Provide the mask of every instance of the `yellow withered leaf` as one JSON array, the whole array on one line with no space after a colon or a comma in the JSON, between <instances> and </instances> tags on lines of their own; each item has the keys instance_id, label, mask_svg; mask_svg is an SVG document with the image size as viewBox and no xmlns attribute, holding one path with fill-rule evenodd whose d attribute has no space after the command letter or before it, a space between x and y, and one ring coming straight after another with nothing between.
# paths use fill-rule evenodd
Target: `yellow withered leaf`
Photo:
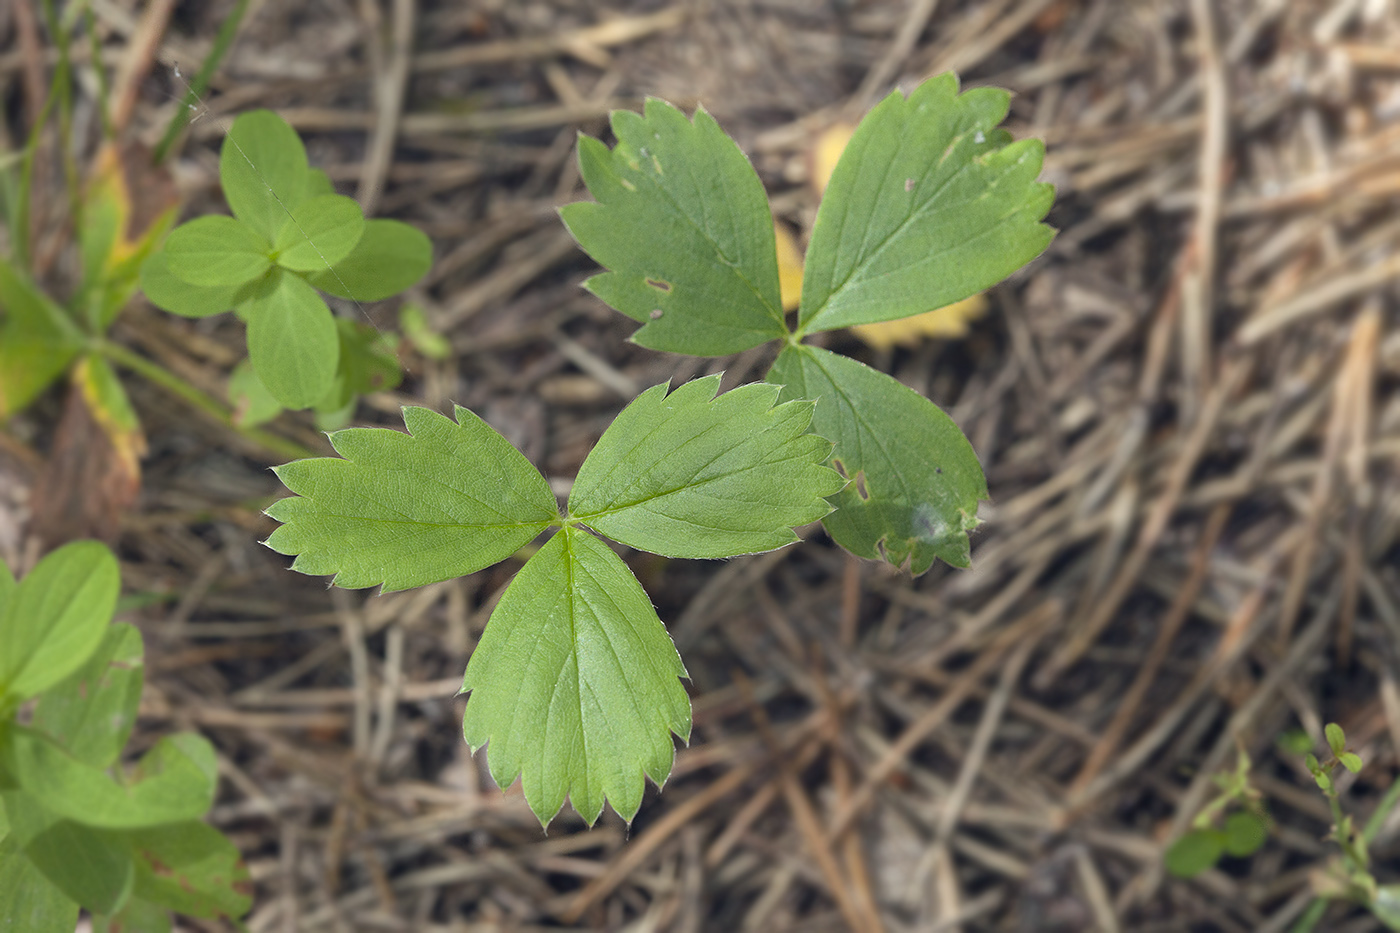
<instances>
[{"instance_id":1,"label":"yellow withered leaf","mask_svg":"<svg viewBox=\"0 0 1400 933\"><path fill-rule=\"evenodd\" d=\"M851 331L869 346L878 350L900 345L910 347L915 346L923 339L931 337L950 338L963 338L969 332L969 323L986 313L987 301L980 293L949 305L907 318L851 327Z\"/></svg>"},{"instance_id":2,"label":"yellow withered leaf","mask_svg":"<svg viewBox=\"0 0 1400 933\"><path fill-rule=\"evenodd\" d=\"M823 193L839 159L855 130L855 125L844 123L837 123L823 131L816 139L810 151L810 167L809 180L818 194Z\"/></svg>"},{"instance_id":3,"label":"yellow withered leaf","mask_svg":"<svg viewBox=\"0 0 1400 933\"><path fill-rule=\"evenodd\" d=\"M803 279L803 257L795 239L785 224L775 221L775 231L778 271L782 309L786 312L794 310L799 306Z\"/></svg>"}]
</instances>

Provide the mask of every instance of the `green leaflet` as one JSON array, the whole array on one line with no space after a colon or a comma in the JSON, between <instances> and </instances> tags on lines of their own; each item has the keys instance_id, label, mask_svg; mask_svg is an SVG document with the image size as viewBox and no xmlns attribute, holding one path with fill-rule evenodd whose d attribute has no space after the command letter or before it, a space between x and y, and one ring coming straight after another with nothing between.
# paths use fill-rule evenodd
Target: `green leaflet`
<instances>
[{"instance_id":1,"label":"green leaflet","mask_svg":"<svg viewBox=\"0 0 1400 933\"><path fill-rule=\"evenodd\" d=\"M23 272L0 256L0 354L0 422L27 406L65 370L86 343L84 336L65 311L36 288Z\"/></svg>"},{"instance_id":2,"label":"green leaflet","mask_svg":"<svg viewBox=\"0 0 1400 933\"><path fill-rule=\"evenodd\" d=\"M969 565L968 531L977 526L977 501L989 496L981 468L973 450L954 422L927 399L890 377L849 358L806 345L786 347L767 377L785 386L783 397L817 399L813 430L834 441L832 460L853 482L830 500L837 509L823 520L828 531L839 544L859 556L908 565L915 576L927 571L936 557L960 567Z\"/></svg>"},{"instance_id":3,"label":"green leaflet","mask_svg":"<svg viewBox=\"0 0 1400 933\"><path fill-rule=\"evenodd\" d=\"M679 678L687 676L678 654L637 579L606 545L582 529L566 526L530 559L502 596L468 665L461 690L470 693L463 724L464 738L473 751L488 743L491 776L504 788L520 774L527 802L546 825L568 797L581 816L592 825L606 800L629 822L640 805L646 776L661 785L669 774L674 757L672 734L688 739L691 709Z\"/></svg>"},{"instance_id":4,"label":"green leaflet","mask_svg":"<svg viewBox=\"0 0 1400 933\"><path fill-rule=\"evenodd\" d=\"M339 339L333 316L323 300L305 280L292 273L278 269L269 288L246 301L241 308L248 323L247 340L250 360L261 381L273 396L287 408L298 409L314 405L331 389L339 361Z\"/></svg>"},{"instance_id":5,"label":"green leaflet","mask_svg":"<svg viewBox=\"0 0 1400 933\"><path fill-rule=\"evenodd\" d=\"M333 194L311 197L299 205L284 222L273 244L277 263L286 269L301 272L317 272L333 266L352 253L364 230L365 221L359 205L353 199Z\"/></svg>"},{"instance_id":6,"label":"green leaflet","mask_svg":"<svg viewBox=\"0 0 1400 933\"><path fill-rule=\"evenodd\" d=\"M272 111L258 110L242 114L235 120L226 137L220 153L220 178L223 191L235 217L271 244L277 237L288 217L306 198L323 191L317 178L310 177L305 149L297 133Z\"/></svg>"},{"instance_id":7,"label":"green leaflet","mask_svg":"<svg viewBox=\"0 0 1400 933\"><path fill-rule=\"evenodd\" d=\"M924 82L907 98L895 90L860 123L834 171L820 206L806 258L799 321L799 334L905 317L944 306L992 286L1040 254L1054 233L1040 222L1053 202L1053 188L1036 182L1044 147L1037 139L1014 142L997 126L1007 113L1009 93L985 87L958 95L956 77L948 73Z\"/></svg>"},{"instance_id":8,"label":"green leaflet","mask_svg":"<svg viewBox=\"0 0 1400 933\"><path fill-rule=\"evenodd\" d=\"M77 760L103 770L116 761L135 723L143 682L143 647L139 631L129 624L107 625L101 644L86 662L63 681L45 690L34 711L32 726L60 744Z\"/></svg>"},{"instance_id":9,"label":"green leaflet","mask_svg":"<svg viewBox=\"0 0 1400 933\"><path fill-rule=\"evenodd\" d=\"M365 222L362 235L352 251L329 270L318 268L310 272L308 279L312 285L333 295L364 302L381 300L411 287L428 272L432 261L431 243L423 233L410 225L392 220L376 219Z\"/></svg>"},{"instance_id":10,"label":"green leaflet","mask_svg":"<svg viewBox=\"0 0 1400 933\"><path fill-rule=\"evenodd\" d=\"M237 848L219 832L203 822L189 821L126 831L120 835L131 851L135 866L134 892L141 898L191 916L213 918L222 914L234 917L243 916L251 907L249 875Z\"/></svg>"},{"instance_id":11,"label":"green leaflet","mask_svg":"<svg viewBox=\"0 0 1400 933\"><path fill-rule=\"evenodd\" d=\"M738 352L787 335L780 299L773 225L762 183L743 154L702 107L692 121L664 101L648 99L643 115L616 110L611 117L617 144L613 150L588 136L579 139L579 166L596 203L575 203L560 209L561 217L584 250L608 270L587 280L586 287L611 306L644 325L631 339L653 349L707 356Z\"/></svg>"},{"instance_id":12,"label":"green leaflet","mask_svg":"<svg viewBox=\"0 0 1400 933\"><path fill-rule=\"evenodd\" d=\"M692 381L668 393L665 385L654 386L636 398L607 430L580 469L569 499L570 514L599 532L631 546L672 557L717 558L776 549L798 540L791 527L818 520L831 509L820 497L836 494L844 484L837 473L819 465L829 454L830 443L806 432L814 408L810 402L789 402L775 406L781 387L760 383L741 386L717 398L719 374Z\"/></svg>"},{"instance_id":13,"label":"green leaflet","mask_svg":"<svg viewBox=\"0 0 1400 933\"><path fill-rule=\"evenodd\" d=\"M13 836L0 836L0 929L22 931L26 933L73 933L78 919L79 905L48 880L22 851Z\"/></svg>"},{"instance_id":14,"label":"green leaflet","mask_svg":"<svg viewBox=\"0 0 1400 933\"><path fill-rule=\"evenodd\" d=\"M410 434L382 429L349 429L331 434L332 445L344 459L325 458L299 461L277 468L278 477L299 497L277 501L266 513L284 524L270 535L266 545L282 554L297 555L292 568L310 574L335 574L335 584L350 588L380 585L388 592L445 580L490 566L515 552L559 519L554 494L535 468L500 435L467 409L455 408L457 423L426 408L406 408L403 415Z\"/></svg>"},{"instance_id":15,"label":"green leaflet","mask_svg":"<svg viewBox=\"0 0 1400 933\"><path fill-rule=\"evenodd\" d=\"M220 215L212 215L197 218L176 228L169 236L164 247L168 268L175 277L195 286L233 288L247 284L266 272L271 264L269 242L262 239L248 226L231 217Z\"/></svg>"},{"instance_id":16,"label":"green leaflet","mask_svg":"<svg viewBox=\"0 0 1400 933\"><path fill-rule=\"evenodd\" d=\"M191 284L178 277L171 271L168 257L163 250L153 253L141 267L140 286L151 303L162 309L182 316L194 318L204 317L230 310L243 301L246 294L261 284L256 282L233 286L201 286Z\"/></svg>"},{"instance_id":17,"label":"green leaflet","mask_svg":"<svg viewBox=\"0 0 1400 933\"><path fill-rule=\"evenodd\" d=\"M24 852L45 877L71 899L94 913L105 914L121 910L131 893L135 876L133 863L127 851L109 834L70 820L58 820L42 830L27 843Z\"/></svg>"},{"instance_id":18,"label":"green leaflet","mask_svg":"<svg viewBox=\"0 0 1400 933\"><path fill-rule=\"evenodd\" d=\"M101 642L113 611L120 584L117 562L103 545L90 541L70 543L46 556L11 592L0 611L0 693L0 713L58 682L81 666Z\"/></svg>"}]
</instances>

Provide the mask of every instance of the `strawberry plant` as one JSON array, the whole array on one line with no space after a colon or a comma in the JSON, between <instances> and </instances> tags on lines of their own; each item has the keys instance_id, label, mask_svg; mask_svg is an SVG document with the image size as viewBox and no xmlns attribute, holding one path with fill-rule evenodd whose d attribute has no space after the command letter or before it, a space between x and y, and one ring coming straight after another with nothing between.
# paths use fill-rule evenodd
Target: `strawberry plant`
<instances>
[{"instance_id":1,"label":"strawberry plant","mask_svg":"<svg viewBox=\"0 0 1400 933\"><path fill-rule=\"evenodd\" d=\"M796 328L789 328L781 309L773 227L760 180L739 149L702 109L692 121L664 102L649 101L644 114L614 113L615 148L581 137L579 163L596 202L566 206L562 218L585 249L610 269L587 282L594 293L644 324L633 339L651 348L719 356L780 339L784 346L766 382L717 395L719 376L646 390L619 415L581 466L562 516L545 479L495 431L461 407L453 420L425 409L405 409L407 432L352 428L330 435L340 457L293 462L276 471L296 496L275 503L267 514L283 523L266 542L303 573L333 574L336 585L394 590L440 581L491 566L553 529L503 593L466 668L464 736L474 751L489 742L490 773L502 787L521 777L526 801L546 825L567 798L591 825L606 802L629 821L639 808L646 777L663 784L673 761L673 735L686 739L691 728L683 665L648 597L620 559L598 536L668 557L719 558L774 549L796 540L792 527L823 518L832 537L856 553L927 570L936 556L963 566L985 480L972 448L951 420L924 397L859 362L801 342L805 334L921 313L995 283L1042 251L1052 235L1042 223L1052 190L1034 181L1043 153L1039 142L1013 143L997 128L1009 105L1005 91L979 90L958 96L955 79L944 75L907 97L893 93L862 123L836 171L816 222ZM264 273L268 260L249 246L224 274L230 279Z\"/></svg>"},{"instance_id":2,"label":"strawberry plant","mask_svg":"<svg viewBox=\"0 0 1400 933\"><path fill-rule=\"evenodd\" d=\"M202 918L241 917L250 908L246 871L235 846L202 820L213 800L219 767L212 746L196 733L182 733L162 738L131 767L123 766L120 756L135 723L142 689L143 648L140 632L130 624L110 624L120 585L117 563L105 546L84 540L48 554L20 583L0 561L0 739L0 928L40 933L73 931L80 906L94 914L96 929L170 929L169 910ZM37 697L27 718L17 717L20 707Z\"/></svg>"},{"instance_id":3,"label":"strawberry plant","mask_svg":"<svg viewBox=\"0 0 1400 933\"><path fill-rule=\"evenodd\" d=\"M154 304L172 313L197 318L232 310L247 324L248 360L235 371L232 392L257 421L273 417L280 408L314 408L325 422L343 422L358 394L398 384L399 368L373 328L333 315L319 291L357 302L381 300L412 285L426 273L431 261L430 241L414 227L394 220L366 220L354 199L335 194L326 173L310 167L298 134L277 115L265 110L240 114L227 134L220 154L220 180L233 215L207 215L178 226L142 266L141 287Z\"/></svg>"},{"instance_id":4,"label":"strawberry plant","mask_svg":"<svg viewBox=\"0 0 1400 933\"><path fill-rule=\"evenodd\" d=\"M631 339L651 349L702 356L724 356L777 340L782 348L765 380L785 386L783 398L819 399L812 430L834 442L831 464L852 481L834 497L824 525L833 539L859 557L882 558L920 575L938 558L960 567L969 565L968 532L977 525L977 503L988 496L983 472L969 443L945 412L892 377L803 340L812 333L914 316L976 294L1020 268L1047 248L1053 232L1041 222L1053 201L1052 187L1037 182L1044 146L1037 140L1014 141L998 125L1008 112L1009 93L986 87L959 94L956 77L947 74L928 80L907 97L896 90L878 104L856 129L827 184L807 250L800 306L794 323L782 311L773 223L762 182L742 152L703 108L690 120L663 100L648 100L643 113L613 113L614 148L586 136L579 139L580 172L595 201L567 205L560 214L582 248L607 269L585 284L597 297L643 325Z\"/></svg>"}]
</instances>

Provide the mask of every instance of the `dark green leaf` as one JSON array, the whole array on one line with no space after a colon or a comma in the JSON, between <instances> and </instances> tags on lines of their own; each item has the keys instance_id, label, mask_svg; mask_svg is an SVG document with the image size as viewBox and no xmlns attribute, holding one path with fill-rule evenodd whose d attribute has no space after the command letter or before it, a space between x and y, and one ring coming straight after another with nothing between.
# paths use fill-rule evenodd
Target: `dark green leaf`
<instances>
[{"instance_id":1,"label":"dark green leaf","mask_svg":"<svg viewBox=\"0 0 1400 933\"><path fill-rule=\"evenodd\" d=\"M5 315L0 322L0 422L26 407L65 370L85 344L85 338L64 310L36 288L22 272L0 256L0 314Z\"/></svg>"},{"instance_id":2,"label":"dark green leaf","mask_svg":"<svg viewBox=\"0 0 1400 933\"><path fill-rule=\"evenodd\" d=\"M108 626L101 644L84 665L61 682L45 690L33 714L32 725L54 739L79 761L100 769L106 768L116 760L126 742L135 723L143 682L143 647L140 632L128 623Z\"/></svg>"},{"instance_id":3,"label":"dark green leaf","mask_svg":"<svg viewBox=\"0 0 1400 933\"><path fill-rule=\"evenodd\" d=\"M1226 818L1224 831L1225 835L1224 851L1233 857L1247 857L1257 851L1267 839L1268 829L1264 821L1256 814L1245 811L1235 811Z\"/></svg>"},{"instance_id":4,"label":"dark green leaf","mask_svg":"<svg viewBox=\"0 0 1400 933\"><path fill-rule=\"evenodd\" d=\"M130 854L109 834L70 820L59 820L35 836L25 847L25 853L39 870L67 896L94 913L109 914L120 910L131 892L134 879L134 869Z\"/></svg>"},{"instance_id":5,"label":"dark green leaf","mask_svg":"<svg viewBox=\"0 0 1400 933\"><path fill-rule=\"evenodd\" d=\"M398 386L402 378L402 372L389 341L373 327L345 318L337 318L336 323L339 335L339 365L332 388L315 406L318 413L338 411L350 407L353 414L353 402L360 396L373 392L390 390Z\"/></svg>"},{"instance_id":6,"label":"dark green leaf","mask_svg":"<svg viewBox=\"0 0 1400 933\"><path fill-rule=\"evenodd\" d=\"M791 528L818 520L831 509L821 497L836 494L845 483L835 472L820 465L830 455L830 442L805 432L812 416L812 402L794 401L775 406L781 387L760 383L744 385L716 398L721 376L715 375L693 381L667 393L667 386L658 384L640 395L611 424L579 470L568 502L571 515L603 534L636 548L672 557L720 558L775 549L798 540Z\"/></svg>"},{"instance_id":7,"label":"dark green leaf","mask_svg":"<svg viewBox=\"0 0 1400 933\"><path fill-rule=\"evenodd\" d=\"M236 286L201 286L191 284L175 276L170 270L165 251L157 251L148 258L141 268L141 289L152 304L166 311L190 318L205 317L232 309L262 284L260 280Z\"/></svg>"},{"instance_id":8,"label":"dark green leaf","mask_svg":"<svg viewBox=\"0 0 1400 933\"><path fill-rule=\"evenodd\" d=\"M270 244L245 224L225 215L211 215L197 218L172 230L163 247L168 270L175 278L196 286L236 288L251 282L266 272L271 263L269 256Z\"/></svg>"},{"instance_id":9,"label":"dark green leaf","mask_svg":"<svg viewBox=\"0 0 1400 933\"><path fill-rule=\"evenodd\" d=\"M623 562L605 544L580 528L564 527L531 558L503 594L467 667L462 690L470 692L463 723L464 737L474 751L489 742L488 759L493 778L504 788L521 774L526 801L546 825L568 797L579 814L591 825L606 801L627 821L640 806L646 776L661 785L669 774L674 756L672 733L687 740L691 724L688 698L678 679L688 674L646 594Z\"/></svg>"},{"instance_id":10,"label":"dark green leaf","mask_svg":"<svg viewBox=\"0 0 1400 933\"><path fill-rule=\"evenodd\" d=\"M613 151L588 136L579 139L579 166L595 203L574 203L561 209L561 217L584 250L609 271L590 278L585 286L612 307L644 325L631 339L649 348L711 357L738 352L787 335L781 304L773 223L762 183L744 155L702 107L692 121L666 102L649 98L642 116L625 110L612 113L612 126L618 141Z\"/></svg>"},{"instance_id":11,"label":"dark green leaf","mask_svg":"<svg viewBox=\"0 0 1400 933\"><path fill-rule=\"evenodd\" d=\"M0 837L0 929L20 933L73 933L78 921L79 906L44 876L28 857L22 853L13 838Z\"/></svg>"},{"instance_id":12,"label":"dark green leaf","mask_svg":"<svg viewBox=\"0 0 1400 933\"><path fill-rule=\"evenodd\" d=\"M350 254L364 231L365 221L359 205L351 198L330 194L310 198L299 205L285 222L274 243L278 264L287 269L302 272L322 271L330 268Z\"/></svg>"},{"instance_id":13,"label":"dark green leaf","mask_svg":"<svg viewBox=\"0 0 1400 933\"><path fill-rule=\"evenodd\" d=\"M365 222L363 233L351 253L329 270L315 270L307 278L314 286L335 296L364 302L381 300L411 287L426 274L432 264L432 250L430 241L422 232L407 224L390 220L376 219Z\"/></svg>"},{"instance_id":14,"label":"dark green leaf","mask_svg":"<svg viewBox=\"0 0 1400 933\"><path fill-rule=\"evenodd\" d=\"M818 211L807 253L799 318L800 334L901 318L945 306L995 284L1040 254L1052 240L1052 230L1039 222L1052 204L1053 188L1036 182L1045 148L1039 140L1013 141L995 126L1006 116L1010 94L997 88L981 88L959 95L956 77L946 74L927 80L908 97L895 90L862 120L835 168Z\"/></svg>"},{"instance_id":15,"label":"dark green leaf","mask_svg":"<svg viewBox=\"0 0 1400 933\"><path fill-rule=\"evenodd\" d=\"M100 644L112 614L120 586L119 570L110 550L95 541L70 543L48 555L20 582L0 612L0 703L21 701L55 684L80 667Z\"/></svg>"},{"instance_id":16,"label":"dark green leaf","mask_svg":"<svg viewBox=\"0 0 1400 933\"><path fill-rule=\"evenodd\" d=\"M298 555L292 568L307 574L335 574L334 584L350 588L380 585L389 592L441 581L488 567L515 552L558 519L558 506L547 482L514 447L469 410L455 408L457 423L429 409L409 407L403 411L409 434L383 429L347 429L331 435L331 443L344 459L326 458L297 461L277 468L278 477L299 497L279 500L266 513L283 524L265 543L278 553Z\"/></svg>"},{"instance_id":17,"label":"dark green leaf","mask_svg":"<svg viewBox=\"0 0 1400 933\"><path fill-rule=\"evenodd\" d=\"M1192 878L1213 867L1218 861L1225 849L1225 835L1215 829L1192 830L1180 838L1166 851L1165 866L1168 872L1179 878Z\"/></svg>"},{"instance_id":18,"label":"dark green leaf","mask_svg":"<svg viewBox=\"0 0 1400 933\"><path fill-rule=\"evenodd\" d=\"M135 893L142 898L190 916L207 918L244 916L251 907L251 883L238 849L220 833L203 822L191 821L123 833L136 859Z\"/></svg>"},{"instance_id":19,"label":"dark green leaf","mask_svg":"<svg viewBox=\"0 0 1400 933\"><path fill-rule=\"evenodd\" d=\"M247 343L251 362L261 381L280 403L290 409L307 408L317 403L331 388L339 362L339 340L333 316L323 300L307 282L293 273L277 270L271 288L245 302L241 307L248 323Z\"/></svg>"},{"instance_id":20,"label":"dark green leaf","mask_svg":"<svg viewBox=\"0 0 1400 933\"><path fill-rule=\"evenodd\" d=\"M220 155L220 176L224 194L235 216L271 244L289 216L316 186L317 181L308 178L308 165L304 147L297 133L278 116L266 109L241 114L234 122L225 139Z\"/></svg>"},{"instance_id":21,"label":"dark green leaf","mask_svg":"<svg viewBox=\"0 0 1400 933\"><path fill-rule=\"evenodd\" d=\"M812 346L787 346L768 374L769 381L785 385L784 398L806 398L818 400L811 430L835 443L831 463L853 481L830 501L837 509L823 520L834 541L862 558L885 559L898 566L907 561L914 575L927 571L936 557L961 568L970 562L967 532L977 526L977 501L988 497L985 481L975 453L954 422L931 402L891 377L850 359Z\"/></svg>"}]
</instances>

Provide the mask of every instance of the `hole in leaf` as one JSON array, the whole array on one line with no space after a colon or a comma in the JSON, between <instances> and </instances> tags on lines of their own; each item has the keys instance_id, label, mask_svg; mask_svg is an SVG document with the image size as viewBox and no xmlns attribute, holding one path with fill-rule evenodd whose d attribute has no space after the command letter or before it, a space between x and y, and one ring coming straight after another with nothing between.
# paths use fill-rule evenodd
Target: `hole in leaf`
<instances>
[{"instance_id":1,"label":"hole in leaf","mask_svg":"<svg viewBox=\"0 0 1400 933\"><path fill-rule=\"evenodd\" d=\"M646 278L645 283L649 286L664 292L669 293L672 289L672 285L668 282L661 280Z\"/></svg>"}]
</instances>

